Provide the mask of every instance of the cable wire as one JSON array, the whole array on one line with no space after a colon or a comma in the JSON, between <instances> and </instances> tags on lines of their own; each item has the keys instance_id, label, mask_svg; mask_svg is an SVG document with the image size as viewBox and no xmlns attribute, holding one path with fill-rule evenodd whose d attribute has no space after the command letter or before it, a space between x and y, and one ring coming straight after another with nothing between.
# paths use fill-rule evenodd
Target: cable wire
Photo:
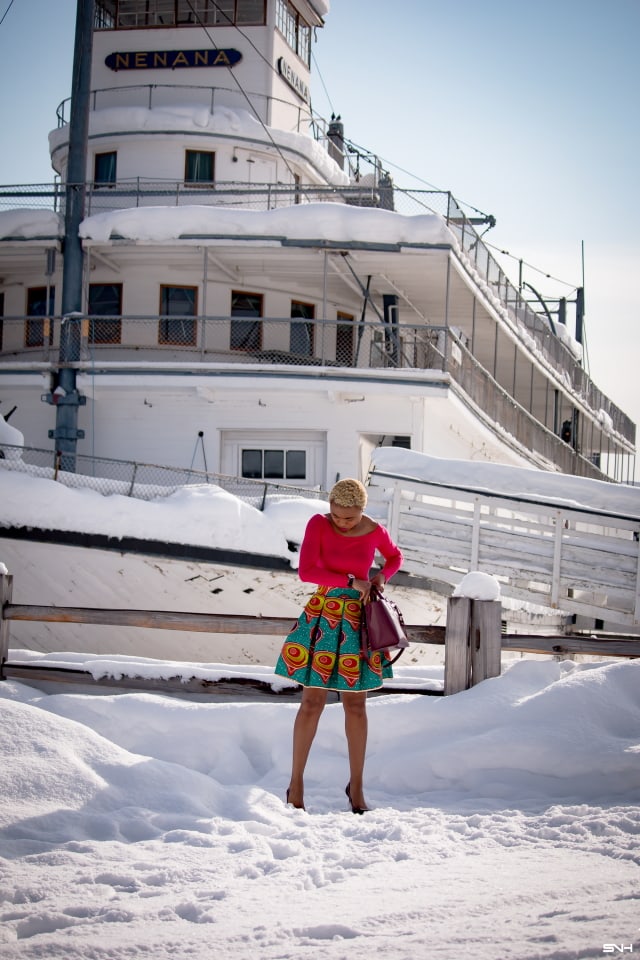
<instances>
[{"instance_id":1,"label":"cable wire","mask_svg":"<svg viewBox=\"0 0 640 960\"><path fill-rule=\"evenodd\" d=\"M5 19L14 2L14 0L10 0L9 4L2 17L0 20L0 26L1 26Z\"/></svg>"},{"instance_id":2,"label":"cable wire","mask_svg":"<svg viewBox=\"0 0 640 960\"><path fill-rule=\"evenodd\" d=\"M279 146L274 139L270 131L260 116L253 103L230 66L226 66L229 74L249 106L250 110L262 127L265 134L280 157L294 181L295 173ZM219 6L217 2L213 0L213 4L218 12L222 14L255 51L270 67L275 74L275 69L251 40L229 17ZM204 23L190 0L186 1L196 21L204 31L213 49L218 49L208 28Z\"/></svg>"}]
</instances>

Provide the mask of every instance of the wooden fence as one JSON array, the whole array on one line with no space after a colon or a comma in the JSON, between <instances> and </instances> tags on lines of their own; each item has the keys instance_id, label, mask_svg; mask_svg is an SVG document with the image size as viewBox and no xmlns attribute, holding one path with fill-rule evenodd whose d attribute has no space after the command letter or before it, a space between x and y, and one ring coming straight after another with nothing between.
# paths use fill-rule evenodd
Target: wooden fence
<instances>
[{"instance_id":1,"label":"wooden fence","mask_svg":"<svg viewBox=\"0 0 640 960\"><path fill-rule=\"evenodd\" d=\"M480 571L492 575L499 582L502 595L571 614L576 614L632 630L640 624L640 490L637 496L637 509L625 513L578 506L552 500L436 481L429 481L397 475L376 465L369 479L369 502L377 505L379 513L387 512L386 526L404 553L403 571L456 586L468 572Z\"/></svg>"},{"instance_id":2,"label":"wooden fence","mask_svg":"<svg viewBox=\"0 0 640 960\"><path fill-rule=\"evenodd\" d=\"M456 693L500 673L501 651L506 650L540 654L567 655L578 653L596 656L636 658L640 656L640 640L621 637L612 638L575 636L526 636L514 634L500 635L501 605L498 601L473 600L462 596L448 599L447 626L406 625L409 642L445 645L444 694ZM284 637L291 628L293 618L212 614L183 612L67 607L12 603L13 576L0 573L0 681L9 677L35 677L28 664L10 663L8 659L10 623L16 621L37 621L53 623L82 623L215 633ZM59 670L57 679L91 682L91 677L87 672ZM134 685L167 689L168 684L138 682ZM53 679L52 673L41 669L41 678ZM392 692L421 692L415 689L400 690L394 687ZM179 689L186 690L187 686L181 681ZM205 680L207 686L216 685Z\"/></svg>"}]
</instances>

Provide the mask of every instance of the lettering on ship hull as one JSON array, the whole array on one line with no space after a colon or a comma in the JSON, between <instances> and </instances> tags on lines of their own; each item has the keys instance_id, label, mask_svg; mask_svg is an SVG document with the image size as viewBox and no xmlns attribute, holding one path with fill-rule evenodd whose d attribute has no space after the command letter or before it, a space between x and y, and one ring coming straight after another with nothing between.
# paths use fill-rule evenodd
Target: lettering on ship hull
<instances>
[{"instance_id":1,"label":"lettering on ship hull","mask_svg":"<svg viewBox=\"0 0 640 960\"><path fill-rule=\"evenodd\" d=\"M231 48L226 49L177 50L167 51L128 51L111 53L105 59L105 65L114 71L126 70L169 69L224 66L231 67L238 63L242 57L241 52Z\"/></svg>"}]
</instances>

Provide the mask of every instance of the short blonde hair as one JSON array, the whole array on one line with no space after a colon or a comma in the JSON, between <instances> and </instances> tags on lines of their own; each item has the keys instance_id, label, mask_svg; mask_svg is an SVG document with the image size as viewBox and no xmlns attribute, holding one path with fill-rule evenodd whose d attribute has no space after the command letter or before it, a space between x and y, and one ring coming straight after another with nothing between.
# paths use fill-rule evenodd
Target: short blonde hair
<instances>
[{"instance_id":1,"label":"short blonde hair","mask_svg":"<svg viewBox=\"0 0 640 960\"><path fill-rule=\"evenodd\" d=\"M351 478L346 478L337 482L330 491L329 498L330 502L342 507L356 507L360 509L364 509L367 503L367 492L365 487L359 480Z\"/></svg>"}]
</instances>

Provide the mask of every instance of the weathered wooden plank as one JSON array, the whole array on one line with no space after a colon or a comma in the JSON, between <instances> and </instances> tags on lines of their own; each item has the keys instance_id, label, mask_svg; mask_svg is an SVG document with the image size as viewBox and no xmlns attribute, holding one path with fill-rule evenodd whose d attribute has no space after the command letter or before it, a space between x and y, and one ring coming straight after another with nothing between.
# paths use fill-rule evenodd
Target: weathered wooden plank
<instances>
[{"instance_id":1,"label":"weathered wooden plank","mask_svg":"<svg viewBox=\"0 0 640 960\"><path fill-rule=\"evenodd\" d=\"M448 597L445 649L444 688L445 695L450 695L466 689L470 686L471 663L469 641L469 634L471 618L471 600L466 597Z\"/></svg>"},{"instance_id":2,"label":"weathered wooden plank","mask_svg":"<svg viewBox=\"0 0 640 960\"><path fill-rule=\"evenodd\" d=\"M499 676L501 671L501 628L502 606L499 601L481 600L473 600L471 610L470 637L472 683L474 685L486 679Z\"/></svg>"},{"instance_id":3,"label":"weathered wooden plank","mask_svg":"<svg viewBox=\"0 0 640 960\"><path fill-rule=\"evenodd\" d=\"M188 630L194 632L214 632L236 634L273 635L289 633L295 618L253 617L186 612L134 610L8 604L5 608L5 618L9 621L26 620L60 623L82 623L178 630Z\"/></svg>"},{"instance_id":4,"label":"weathered wooden plank","mask_svg":"<svg viewBox=\"0 0 640 960\"><path fill-rule=\"evenodd\" d=\"M83 623L103 625L127 626L201 632L274 636L287 634L295 622L293 617L285 618L164 611L133 610L73 607L58 607L42 605L6 604L4 614L6 621L34 621L58 623ZM444 627L425 625L407 625L407 635L412 642L425 643L433 642L444 643Z\"/></svg>"}]
</instances>

